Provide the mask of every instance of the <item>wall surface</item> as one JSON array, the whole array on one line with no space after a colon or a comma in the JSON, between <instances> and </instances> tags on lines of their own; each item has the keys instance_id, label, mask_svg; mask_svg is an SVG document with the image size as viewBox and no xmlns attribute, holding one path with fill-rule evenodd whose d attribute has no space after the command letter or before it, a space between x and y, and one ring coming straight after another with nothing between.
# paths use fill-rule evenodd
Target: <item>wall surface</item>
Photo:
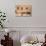
<instances>
[{"instance_id":1,"label":"wall surface","mask_svg":"<svg viewBox=\"0 0 46 46\"><path fill-rule=\"evenodd\" d=\"M6 12L7 17L8 19L7 18L7 23L4 25L7 27L46 27L46 7L45 3L46 5L46 0L0 0L0 9L5 12ZM32 17L16 17L15 12L15 7L17 3L18 5L21 1L22 4L24 2L25 4L25 2L30 4L31 2L32 4Z\"/></svg>"}]
</instances>

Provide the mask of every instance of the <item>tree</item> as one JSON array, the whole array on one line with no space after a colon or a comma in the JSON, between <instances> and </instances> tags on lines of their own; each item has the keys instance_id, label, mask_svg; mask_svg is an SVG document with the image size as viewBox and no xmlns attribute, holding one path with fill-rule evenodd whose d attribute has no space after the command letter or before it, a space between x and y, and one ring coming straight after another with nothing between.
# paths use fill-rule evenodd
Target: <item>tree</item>
<instances>
[{"instance_id":1,"label":"tree","mask_svg":"<svg viewBox=\"0 0 46 46\"><path fill-rule=\"evenodd\" d=\"M0 27L3 28L4 27L4 23L6 19L6 16L4 12L0 11Z\"/></svg>"}]
</instances>

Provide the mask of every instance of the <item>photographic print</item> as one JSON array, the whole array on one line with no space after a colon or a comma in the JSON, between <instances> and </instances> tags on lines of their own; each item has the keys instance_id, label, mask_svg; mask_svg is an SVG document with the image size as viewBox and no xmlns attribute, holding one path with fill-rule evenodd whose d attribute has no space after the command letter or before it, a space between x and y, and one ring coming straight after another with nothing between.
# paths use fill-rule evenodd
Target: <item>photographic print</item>
<instances>
[{"instance_id":1,"label":"photographic print","mask_svg":"<svg viewBox=\"0 0 46 46\"><path fill-rule=\"evenodd\" d=\"M32 4L19 4L21 5L17 4L16 7L15 12L16 16L32 16Z\"/></svg>"}]
</instances>

